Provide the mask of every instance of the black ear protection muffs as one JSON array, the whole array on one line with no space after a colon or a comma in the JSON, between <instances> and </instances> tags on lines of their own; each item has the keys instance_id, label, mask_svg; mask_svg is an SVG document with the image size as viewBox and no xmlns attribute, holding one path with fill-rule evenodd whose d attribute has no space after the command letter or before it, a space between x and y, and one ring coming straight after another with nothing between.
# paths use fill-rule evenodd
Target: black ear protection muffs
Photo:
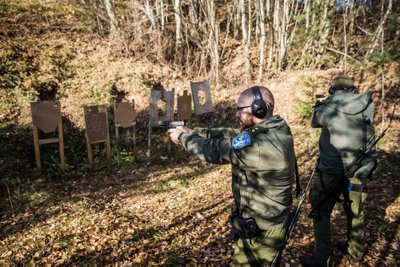
<instances>
[{"instance_id":1,"label":"black ear protection muffs","mask_svg":"<svg viewBox=\"0 0 400 267\"><path fill-rule=\"evenodd\" d=\"M357 92L357 91L356 87L352 87L350 88L345 88L345 90L349 90L352 94L356 94ZM333 95L334 94L336 90L335 89L332 85L330 85L329 90L330 91L328 91L330 95Z\"/></svg>"},{"instance_id":2,"label":"black ear protection muffs","mask_svg":"<svg viewBox=\"0 0 400 267\"><path fill-rule=\"evenodd\" d=\"M262 119L263 118L267 115L268 111L268 106L264 99L262 97L261 92L259 86L255 86L251 88L253 97L253 101L251 105L251 110L253 115L258 118Z\"/></svg>"},{"instance_id":3,"label":"black ear protection muffs","mask_svg":"<svg viewBox=\"0 0 400 267\"><path fill-rule=\"evenodd\" d=\"M335 92L335 90L333 86L332 87L332 83L329 88L329 91L328 91L330 95L333 95Z\"/></svg>"}]
</instances>

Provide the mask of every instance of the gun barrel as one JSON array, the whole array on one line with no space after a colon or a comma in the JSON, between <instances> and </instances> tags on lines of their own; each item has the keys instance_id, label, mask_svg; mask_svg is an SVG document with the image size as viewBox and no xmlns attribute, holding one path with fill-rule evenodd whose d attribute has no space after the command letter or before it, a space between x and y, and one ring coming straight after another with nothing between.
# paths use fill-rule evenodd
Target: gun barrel
<instances>
[{"instance_id":1,"label":"gun barrel","mask_svg":"<svg viewBox=\"0 0 400 267\"><path fill-rule=\"evenodd\" d=\"M182 121L159 121L158 124L158 126L162 127L173 128L180 126L184 126L184 122Z\"/></svg>"}]
</instances>

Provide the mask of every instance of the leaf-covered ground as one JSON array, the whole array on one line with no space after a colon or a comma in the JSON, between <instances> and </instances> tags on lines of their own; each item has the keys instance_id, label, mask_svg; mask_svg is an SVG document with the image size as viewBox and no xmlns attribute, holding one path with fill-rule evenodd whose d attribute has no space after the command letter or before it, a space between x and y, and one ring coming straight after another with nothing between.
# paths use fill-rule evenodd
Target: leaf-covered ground
<instances>
[{"instance_id":1,"label":"leaf-covered ground","mask_svg":"<svg viewBox=\"0 0 400 267\"><path fill-rule=\"evenodd\" d=\"M60 177L55 170L40 179L26 179L34 166L30 129L18 125L6 132L0 126L0 174L9 174L1 179L0 194L0 265L41 264L63 265L70 264L100 264L125 263L177 265L193 264L228 265L232 254L228 218L232 201L230 185L230 167L204 164L174 147L175 154L166 160L157 159L146 165L132 164L131 168L86 174L84 132L77 128L65 135L68 172ZM72 125L80 125L83 104L107 102L110 96L109 89L114 82L120 89L134 89L137 107L146 108L150 81L162 81L166 88L187 88L189 76L162 62L150 62L139 53L136 58L114 57L109 40L94 33L94 21L90 12L75 5L75 1L0 1L0 50L3 75L1 79L9 90L4 90L0 120L7 117L30 123L29 103L41 92L59 87L63 117ZM385 138L385 145L380 145L379 159L381 163L374 180L369 182L369 196L366 203L366 231L367 245L364 265L393 266L399 263L400 173L398 148L399 134L398 125ZM277 75L271 74L272 80L262 81L275 92L278 112L292 124L309 117L315 89L327 89L328 82L338 70L329 71L304 70ZM236 50L230 54L237 56L220 76L230 81L224 88L213 88L217 117L225 126L231 112L233 118L236 95L246 86L241 84L244 73L241 65L244 60ZM317 135L306 127L292 126L303 185L315 164ZM311 221L307 216L310 204L306 204L297 227L283 255L284 262L296 262L299 256L312 251L313 238ZM376 101L380 98L380 76L368 77L372 74L356 66L357 80L361 91L374 90ZM345 222L342 209L337 207L334 213L333 227L334 241L345 238ZM388 94L398 88L398 65L394 64L392 75L386 74ZM335 251L343 265L353 264L348 257ZM396 102L399 93L386 95L390 103ZM59 169L57 156L48 161L54 163L53 169ZM49 153L42 153L43 161ZM142 126L148 120L142 119ZM148 140L138 140L144 144Z\"/></svg>"},{"instance_id":2,"label":"leaf-covered ground","mask_svg":"<svg viewBox=\"0 0 400 267\"><path fill-rule=\"evenodd\" d=\"M230 229L228 218L232 201L230 185L230 167L206 164L189 157L180 158L184 152L175 147L174 153L181 156L176 161L173 154L170 159L122 173L114 171L74 179L38 180L27 183L17 190L12 190L1 204L0 264L34 263L39 264L59 264L86 263L90 264L123 263L185 265L190 264L229 265L231 258ZM395 143L388 146L382 146L379 153L381 163L374 180L370 180L368 190L369 194L366 204L366 255L362 265L393 266L399 263L400 226L400 172ZM284 262L295 263L300 255L312 252L313 243L312 224L307 215L309 208L308 202L304 207L299 223L283 254ZM315 132L307 133L299 128L294 131L302 181L305 185L315 160ZM346 234L344 213L338 205L333 214L333 241L344 239ZM334 251L342 265L357 264L339 252Z\"/></svg>"}]
</instances>

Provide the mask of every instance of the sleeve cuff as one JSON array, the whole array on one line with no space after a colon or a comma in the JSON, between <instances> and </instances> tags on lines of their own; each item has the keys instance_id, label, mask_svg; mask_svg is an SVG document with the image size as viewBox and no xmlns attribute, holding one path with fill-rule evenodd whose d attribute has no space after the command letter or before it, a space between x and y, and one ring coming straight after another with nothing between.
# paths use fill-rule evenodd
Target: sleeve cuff
<instances>
[{"instance_id":1,"label":"sleeve cuff","mask_svg":"<svg viewBox=\"0 0 400 267\"><path fill-rule=\"evenodd\" d=\"M191 133L181 133L178 139L180 143L183 147L186 147L187 139L193 135L197 135L196 134L195 132Z\"/></svg>"}]
</instances>

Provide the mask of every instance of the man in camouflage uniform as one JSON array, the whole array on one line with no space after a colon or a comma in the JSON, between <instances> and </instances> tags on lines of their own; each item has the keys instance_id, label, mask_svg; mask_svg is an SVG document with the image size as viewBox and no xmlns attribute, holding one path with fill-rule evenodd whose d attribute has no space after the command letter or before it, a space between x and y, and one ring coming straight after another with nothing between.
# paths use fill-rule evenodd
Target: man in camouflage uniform
<instances>
[{"instance_id":1,"label":"man in camouflage uniform","mask_svg":"<svg viewBox=\"0 0 400 267\"><path fill-rule=\"evenodd\" d=\"M269 266L284 240L292 202L291 194L295 171L295 158L292 135L289 127L281 117L273 116L274 100L272 93L265 87L254 86L242 92L238 100L236 117L240 120L240 131L228 128L200 129L193 130L185 127L179 127L169 130L172 141L177 144L181 144L185 150L207 162L219 164L231 163L232 167L232 187L235 204L233 210L232 222L235 235L234 246L233 264L250 264L254 266Z\"/></svg>"},{"instance_id":2,"label":"man in camouflage uniform","mask_svg":"<svg viewBox=\"0 0 400 267\"><path fill-rule=\"evenodd\" d=\"M314 255L300 257L300 262L305 266L333 266L333 248L331 243L330 226L330 217L335 204L339 199L340 195L343 194L344 200L343 204L347 219L347 242L341 241L336 244L339 249L357 260L361 260L363 256L364 244L364 232L363 228L364 218L364 213L362 209L362 204L365 200L367 195L365 188L366 178L371 175L376 164L374 147L361 163L350 171L349 177L344 177L344 170L373 142L375 137L373 124L374 116L374 104L371 98L371 93L357 94L352 78L342 75L333 79L329 92L331 96L315 104L310 126L316 128L322 128L319 143L320 156L318 166L320 173L310 193L310 202L315 211L313 218L314 232L316 244ZM328 194L327 189L339 179L343 180Z\"/></svg>"}]
</instances>

